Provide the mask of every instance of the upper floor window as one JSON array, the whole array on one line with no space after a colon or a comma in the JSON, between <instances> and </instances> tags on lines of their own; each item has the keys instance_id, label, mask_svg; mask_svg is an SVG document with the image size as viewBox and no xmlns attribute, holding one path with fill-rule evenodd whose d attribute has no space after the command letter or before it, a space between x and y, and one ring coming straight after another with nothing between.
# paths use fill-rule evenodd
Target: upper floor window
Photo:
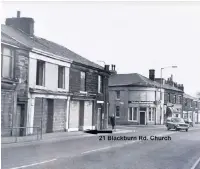
<instances>
[{"instance_id":1,"label":"upper floor window","mask_svg":"<svg viewBox=\"0 0 200 169\"><path fill-rule=\"evenodd\" d=\"M37 60L37 64L36 77L36 85L43 86L45 86L45 62L40 60Z\"/></svg>"},{"instance_id":2,"label":"upper floor window","mask_svg":"<svg viewBox=\"0 0 200 169\"><path fill-rule=\"evenodd\" d=\"M174 96L174 104L178 103L177 102L177 98L175 94Z\"/></svg>"},{"instance_id":3,"label":"upper floor window","mask_svg":"<svg viewBox=\"0 0 200 169\"><path fill-rule=\"evenodd\" d=\"M168 93L168 102L171 103L170 93Z\"/></svg>"},{"instance_id":4,"label":"upper floor window","mask_svg":"<svg viewBox=\"0 0 200 169\"><path fill-rule=\"evenodd\" d=\"M182 96L179 95L178 98L178 104L181 104L182 102Z\"/></svg>"},{"instance_id":5,"label":"upper floor window","mask_svg":"<svg viewBox=\"0 0 200 169\"><path fill-rule=\"evenodd\" d=\"M85 91L86 89L86 76L85 72L81 72L81 78L80 89L81 91Z\"/></svg>"},{"instance_id":6,"label":"upper floor window","mask_svg":"<svg viewBox=\"0 0 200 169\"><path fill-rule=\"evenodd\" d=\"M119 99L120 99L120 91L116 91L116 98Z\"/></svg>"},{"instance_id":7,"label":"upper floor window","mask_svg":"<svg viewBox=\"0 0 200 169\"><path fill-rule=\"evenodd\" d=\"M98 93L103 93L103 85L102 76L100 75L98 75Z\"/></svg>"},{"instance_id":8,"label":"upper floor window","mask_svg":"<svg viewBox=\"0 0 200 169\"><path fill-rule=\"evenodd\" d=\"M186 98L185 100L185 106L189 105L188 104L188 100Z\"/></svg>"},{"instance_id":9,"label":"upper floor window","mask_svg":"<svg viewBox=\"0 0 200 169\"><path fill-rule=\"evenodd\" d=\"M63 66L58 66L58 88L60 88L64 89L65 87L65 67Z\"/></svg>"},{"instance_id":10,"label":"upper floor window","mask_svg":"<svg viewBox=\"0 0 200 169\"><path fill-rule=\"evenodd\" d=\"M1 50L1 76L5 78L12 78L13 76L13 67L14 51L11 49L6 47L2 47Z\"/></svg>"}]
</instances>

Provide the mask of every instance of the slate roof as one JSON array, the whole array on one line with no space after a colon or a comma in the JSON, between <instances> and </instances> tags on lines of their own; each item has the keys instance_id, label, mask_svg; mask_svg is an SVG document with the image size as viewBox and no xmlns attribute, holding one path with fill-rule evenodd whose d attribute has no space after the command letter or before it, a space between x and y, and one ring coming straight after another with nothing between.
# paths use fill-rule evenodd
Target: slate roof
<instances>
[{"instance_id":1,"label":"slate roof","mask_svg":"<svg viewBox=\"0 0 200 169\"><path fill-rule=\"evenodd\" d=\"M12 38L1 32L1 42L3 42L7 44L14 45L14 46L27 49L28 48L24 45L20 43Z\"/></svg>"},{"instance_id":2,"label":"slate roof","mask_svg":"<svg viewBox=\"0 0 200 169\"><path fill-rule=\"evenodd\" d=\"M29 36L20 30L14 28L10 26L4 25L2 23L1 28L1 32L11 37L17 41L31 48L36 48L56 55L62 56L71 60L75 62L96 68L104 70L102 69L105 69L101 66L79 55L75 53L63 46L53 42L36 36L32 37Z\"/></svg>"},{"instance_id":3,"label":"slate roof","mask_svg":"<svg viewBox=\"0 0 200 169\"><path fill-rule=\"evenodd\" d=\"M136 86L147 86L158 87L159 89L160 85L160 84L145 77L137 73L133 73L131 74L120 74L112 75L109 79L109 84L110 88L112 86L127 86L131 85Z\"/></svg>"},{"instance_id":4,"label":"slate roof","mask_svg":"<svg viewBox=\"0 0 200 169\"><path fill-rule=\"evenodd\" d=\"M190 99L193 100L198 101L198 98L196 98L185 93L184 94L184 98Z\"/></svg>"},{"instance_id":5,"label":"slate roof","mask_svg":"<svg viewBox=\"0 0 200 169\"><path fill-rule=\"evenodd\" d=\"M133 73L131 74L117 74L110 76L109 81L109 87L118 86L134 86L153 87L160 88L160 83L153 81L146 77L137 73ZM183 92L183 91L175 87L171 86L168 84L164 84L163 87L165 89L173 90L181 92Z\"/></svg>"}]
</instances>

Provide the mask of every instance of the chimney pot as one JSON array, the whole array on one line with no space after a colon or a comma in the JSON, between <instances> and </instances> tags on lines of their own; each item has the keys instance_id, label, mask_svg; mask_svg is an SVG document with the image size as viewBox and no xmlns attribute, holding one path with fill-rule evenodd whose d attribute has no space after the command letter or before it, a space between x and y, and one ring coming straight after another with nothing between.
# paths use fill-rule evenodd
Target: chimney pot
<instances>
[{"instance_id":1,"label":"chimney pot","mask_svg":"<svg viewBox=\"0 0 200 169\"><path fill-rule=\"evenodd\" d=\"M155 70L154 69L150 69L149 72L149 79L153 81L155 81Z\"/></svg>"},{"instance_id":2,"label":"chimney pot","mask_svg":"<svg viewBox=\"0 0 200 169\"><path fill-rule=\"evenodd\" d=\"M17 11L17 18L20 18L20 11Z\"/></svg>"}]
</instances>

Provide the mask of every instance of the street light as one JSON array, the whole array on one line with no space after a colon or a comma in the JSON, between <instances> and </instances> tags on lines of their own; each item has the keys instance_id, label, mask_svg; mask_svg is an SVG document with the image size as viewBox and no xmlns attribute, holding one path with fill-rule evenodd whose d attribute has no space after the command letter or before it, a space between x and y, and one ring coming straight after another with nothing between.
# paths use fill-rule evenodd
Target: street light
<instances>
[{"instance_id":1,"label":"street light","mask_svg":"<svg viewBox=\"0 0 200 169\"><path fill-rule=\"evenodd\" d=\"M169 66L161 68L161 73L160 86L160 123L161 125L162 114L161 110L162 106L161 107L162 94L162 90L161 92L162 88L162 72L164 69L171 68L177 68L177 66L173 65L174 66Z\"/></svg>"}]
</instances>

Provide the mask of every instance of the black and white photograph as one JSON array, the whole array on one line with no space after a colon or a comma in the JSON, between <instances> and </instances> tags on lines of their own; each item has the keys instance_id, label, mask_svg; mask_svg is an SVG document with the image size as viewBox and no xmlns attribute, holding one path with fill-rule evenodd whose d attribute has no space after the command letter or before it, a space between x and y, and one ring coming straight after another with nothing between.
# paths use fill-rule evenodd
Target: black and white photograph
<instances>
[{"instance_id":1,"label":"black and white photograph","mask_svg":"<svg viewBox=\"0 0 200 169\"><path fill-rule=\"evenodd\" d=\"M57 1L27 1L13 1L5 0L0 3L1 27L1 169L8 169L200 169L200 1L130 1L69 1L65 0Z\"/></svg>"}]
</instances>

